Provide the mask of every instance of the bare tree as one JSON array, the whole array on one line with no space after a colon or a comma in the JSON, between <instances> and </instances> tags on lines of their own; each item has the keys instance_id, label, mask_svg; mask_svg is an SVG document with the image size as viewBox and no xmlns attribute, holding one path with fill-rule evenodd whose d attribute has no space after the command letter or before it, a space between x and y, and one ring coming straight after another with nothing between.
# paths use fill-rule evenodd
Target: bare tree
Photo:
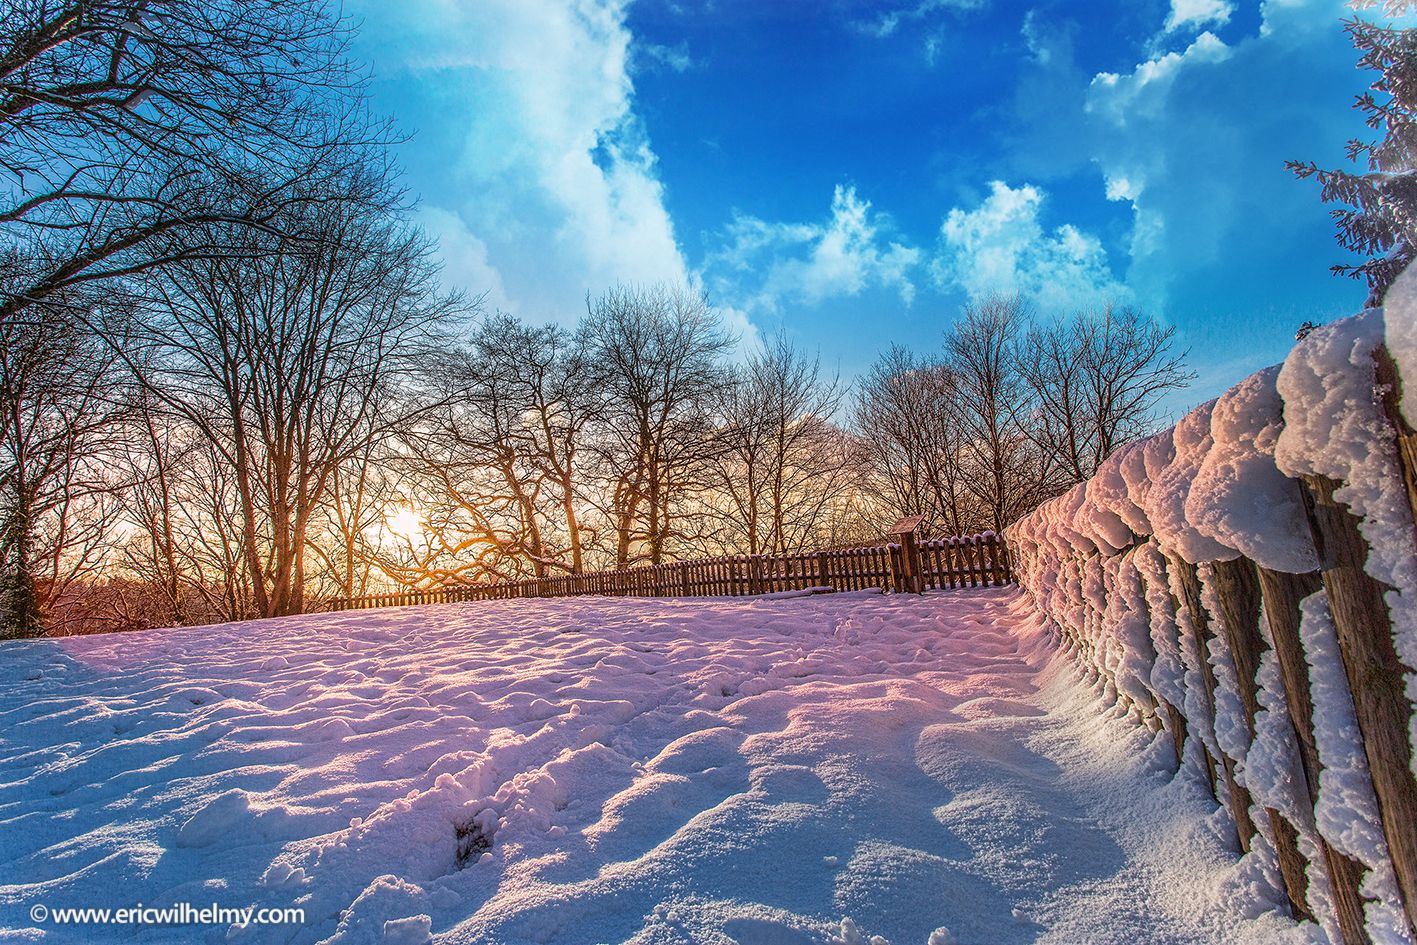
<instances>
[{"instance_id":1,"label":"bare tree","mask_svg":"<svg viewBox=\"0 0 1417 945\"><path fill-rule=\"evenodd\" d=\"M151 392L140 392L124 440L129 484L120 493L129 536L110 563L109 585L122 581L124 592L110 599L121 611L111 617L122 626L182 625L245 619L256 615L245 565L245 544L235 477L217 449L197 429L173 416Z\"/></svg>"},{"instance_id":2,"label":"bare tree","mask_svg":"<svg viewBox=\"0 0 1417 945\"><path fill-rule=\"evenodd\" d=\"M779 334L752 356L723 389L718 408L722 421L715 448L705 458L710 472L707 482L725 532L721 541L726 547L753 554L798 551L816 542L826 527L826 519L853 483L849 439L832 421L842 399L843 388L839 378L823 376L818 358L810 358Z\"/></svg>"},{"instance_id":3,"label":"bare tree","mask_svg":"<svg viewBox=\"0 0 1417 945\"><path fill-rule=\"evenodd\" d=\"M362 76L346 61L347 25L325 0L254 3L231 0L0 0L0 230L12 245L23 247L23 265L0 297L0 322L18 318L27 306L81 284L140 272L179 257L265 248L234 236L232 226L279 227L296 180L339 175L364 160L363 147L386 136L362 110Z\"/></svg>"},{"instance_id":4,"label":"bare tree","mask_svg":"<svg viewBox=\"0 0 1417 945\"><path fill-rule=\"evenodd\" d=\"M31 636L41 633L51 604L70 584L95 571L113 519L115 480L105 456L110 453L124 410L121 380L115 376L100 339L88 327L93 301L72 290L52 299L53 304L35 305L26 320L0 320L0 636ZM0 279L13 276L12 255L0 264Z\"/></svg>"},{"instance_id":5,"label":"bare tree","mask_svg":"<svg viewBox=\"0 0 1417 945\"><path fill-rule=\"evenodd\" d=\"M1154 426L1156 403L1168 392L1184 388L1195 375L1184 367L1184 352L1174 351L1175 331L1134 309L1109 305L1098 311L1082 312L1053 325L1032 325L1015 348L1019 369L1032 394L1026 428L1062 474L1062 486L1090 478L1102 461L1118 447L1149 433Z\"/></svg>"},{"instance_id":6,"label":"bare tree","mask_svg":"<svg viewBox=\"0 0 1417 945\"><path fill-rule=\"evenodd\" d=\"M624 564L638 559L660 564L671 540L694 539L696 535L679 528L684 499L699 489L695 475L710 439L709 397L725 383L720 359L733 342L704 295L693 290L661 286L634 288L620 286L588 304L588 315L582 327L582 340L604 398L596 426L597 449L609 483L607 509L615 536L615 563Z\"/></svg>"},{"instance_id":7,"label":"bare tree","mask_svg":"<svg viewBox=\"0 0 1417 945\"><path fill-rule=\"evenodd\" d=\"M400 425L411 410L399 395L400 380L425 367L439 350L439 329L456 310L457 301L435 297L436 270L429 264L426 238L386 215L383 184L377 176L312 183L275 232L244 229L227 237L263 244L238 255L178 259L145 282L154 300L148 317L146 362L131 361L145 385L173 415L199 432L234 473L244 562L256 612L267 616L303 611L311 523L328 498L340 468Z\"/></svg>"},{"instance_id":8,"label":"bare tree","mask_svg":"<svg viewBox=\"0 0 1417 945\"><path fill-rule=\"evenodd\" d=\"M398 507L399 497L394 470L399 458L384 440L369 438L360 449L337 468L332 477L328 500L322 504L324 524L311 543L311 549L320 559L333 596L348 598L367 594L375 570L384 557L375 537L392 509Z\"/></svg>"},{"instance_id":9,"label":"bare tree","mask_svg":"<svg viewBox=\"0 0 1417 945\"><path fill-rule=\"evenodd\" d=\"M547 566L571 573L584 571L587 537L583 516L582 465L589 422L597 415L599 399L588 355L578 340L556 325L529 326L508 315L501 315L489 321L476 338L478 354L497 366L521 411L522 422L515 434L526 454L526 459L555 506L557 522L554 529L561 536L555 550L544 545L542 551Z\"/></svg>"},{"instance_id":10,"label":"bare tree","mask_svg":"<svg viewBox=\"0 0 1417 945\"><path fill-rule=\"evenodd\" d=\"M854 425L860 438L859 455L866 465L877 503L884 503L882 518L924 514L930 532L956 535L976 526L963 503L965 491L961 466L962 432L959 382L949 366L937 358L923 358L903 348L894 347L877 361L860 384L853 412Z\"/></svg>"},{"instance_id":11,"label":"bare tree","mask_svg":"<svg viewBox=\"0 0 1417 945\"><path fill-rule=\"evenodd\" d=\"M1040 451L1020 421L1027 413L1028 388L1017 368L1014 350L1031 314L1019 296L993 296L967 304L946 335L946 361L958 387L958 396L953 399L954 415L962 433L961 452L965 486L984 507L988 527L998 532L1047 496L1048 457Z\"/></svg>"},{"instance_id":12,"label":"bare tree","mask_svg":"<svg viewBox=\"0 0 1417 945\"><path fill-rule=\"evenodd\" d=\"M545 476L533 459L528 416L532 404L522 384L514 378L518 364L502 347L502 331L521 329L499 316L486 323L426 381L423 397L436 405L400 437L411 457L403 481L410 505L423 512L429 533L425 542L396 541L381 567L403 585L431 580L456 583L545 575L548 558L558 557L548 545L542 510Z\"/></svg>"}]
</instances>

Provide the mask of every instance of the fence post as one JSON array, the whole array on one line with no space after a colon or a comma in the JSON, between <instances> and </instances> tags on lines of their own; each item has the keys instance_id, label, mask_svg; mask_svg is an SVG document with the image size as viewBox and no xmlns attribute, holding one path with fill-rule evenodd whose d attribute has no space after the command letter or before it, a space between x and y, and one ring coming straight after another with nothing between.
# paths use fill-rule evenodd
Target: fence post
<instances>
[{"instance_id":1,"label":"fence post","mask_svg":"<svg viewBox=\"0 0 1417 945\"><path fill-rule=\"evenodd\" d=\"M1241 557L1231 561L1219 561L1212 564L1216 594L1221 612L1219 616L1231 652L1239 694L1249 737L1253 739L1255 732L1255 718L1259 712L1258 671L1265 645L1260 631L1261 599L1257 568L1249 559ZM1272 808L1264 808L1274 835L1276 853L1282 881L1293 915L1300 919L1313 919L1313 912L1308 908L1306 862L1299 848L1296 828Z\"/></svg>"},{"instance_id":2,"label":"fence post","mask_svg":"<svg viewBox=\"0 0 1417 945\"><path fill-rule=\"evenodd\" d=\"M1375 381L1383 391L1382 404L1386 416L1393 428L1398 459L1412 516L1417 522L1417 433L1403 416L1398 404L1403 394L1403 380L1387 348L1384 344L1375 351ZM1417 391L1408 394L1409 400L1417 400Z\"/></svg>"},{"instance_id":3,"label":"fence post","mask_svg":"<svg viewBox=\"0 0 1417 945\"><path fill-rule=\"evenodd\" d=\"M1260 567L1258 575L1265 616L1283 682L1289 715L1294 732L1304 779L1301 795L1312 809L1317 797L1321 767L1314 736L1310 678L1300 636L1300 601L1323 588L1318 572L1299 574L1273 571ZM1332 888L1333 908L1345 945L1372 945L1367 931L1362 895L1359 891L1364 871L1360 864L1334 849L1320 836L1316 836Z\"/></svg>"},{"instance_id":4,"label":"fence post","mask_svg":"<svg viewBox=\"0 0 1417 945\"><path fill-rule=\"evenodd\" d=\"M1196 566L1177 556L1170 556L1169 560L1177 575L1183 596L1183 601L1197 635L1196 643L1206 698L1205 707L1213 721L1215 714L1215 694L1217 683L1208 653L1208 642L1213 633L1202 601L1200 582ZM1248 851L1255 832L1254 826L1248 815L1252 800L1248 791L1234 779L1234 762L1222 751L1219 758L1240 846L1243 851Z\"/></svg>"},{"instance_id":5,"label":"fence post","mask_svg":"<svg viewBox=\"0 0 1417 945\"><path fill-rule=\"evenodd\" d=\"M920 568L919 551L915 534L924 519L923 515L901 517L888 531L889 536L898 540L900 547L901 570L897 590L904 592L921 593L923 589L920 577Z\"/></svg>"},{"instance_id":6,"label":"fence post","mask_svg":"<svg viewBox=\"0 0 1417 945\"><path fill-rule=\"evenodd\" d=\"M760 554L754 554L749 557L749 594L758 595L764 594L764 556Z\"/></svg>"},{"instance_id":7,"label":"fence post","mask_svg":"<svg viewBox=\"0 0 1417 945\"><path fill-rule=\"evenodd\" d=\"M1383 587L1365 572L1367 549L1353 514L1333 497L1339 482L1315 474L1302 479L1308 494L1310 519L1322 567L1321 572L1353 701L1391 858L1405 909L1409 934L1417 938L1417 785L1409 767L1411 752L1406 724L1413 710L1404 690L1404 668L1396 654Z\"/></svg>"}]
</instances>

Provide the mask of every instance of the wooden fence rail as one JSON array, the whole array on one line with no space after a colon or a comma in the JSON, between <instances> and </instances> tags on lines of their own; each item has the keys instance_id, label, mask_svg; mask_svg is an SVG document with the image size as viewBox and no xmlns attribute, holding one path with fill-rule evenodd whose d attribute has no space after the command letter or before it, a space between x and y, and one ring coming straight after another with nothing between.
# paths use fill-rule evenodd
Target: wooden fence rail
<instances>
[{"instance_id":1,"label":"wooden fence rail","mask_svg":"<svg viewBox=\"0 0 1417 945\"><path fill-rule=\"evenodd\" d=\"M653 597L749 596L815 588L838 590L884 589L895 591L995 586L1014 582L1008 550L1003 540L993 533L918 541L906 534L901 541L865 547L772 555L736 555L499 583L455 586L330 600L327 609L335 611L456 602L588 595ZM907 578L911 575L920 575L918 589Z\"/></svg>"}]
</instances>

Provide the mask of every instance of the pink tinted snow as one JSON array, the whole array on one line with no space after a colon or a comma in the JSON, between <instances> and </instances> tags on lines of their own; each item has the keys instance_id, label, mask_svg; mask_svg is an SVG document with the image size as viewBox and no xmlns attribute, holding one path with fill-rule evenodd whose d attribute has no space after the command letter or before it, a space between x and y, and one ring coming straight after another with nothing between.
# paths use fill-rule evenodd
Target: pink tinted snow
<instances>
[{"instance_id":1,"label":"pink tinted snow","mask_svg":"<svg viewBox=\"0 0 1417 945\"><path fill-rule=\"evenodd\" d=\"M1248 883L1212 826L1210 801L1192 778L1170 779L1166 741L1116 718L1051 650L1043 624L1015 589L984 589L913 596L863 593L767 600L525 600L337 614L204 628L8 644L1 664L0 919L23 930L30 904L120 905L182 901L305 907L307 924L279 929L147 929L146 940L409 945L447 943L739 942L810 943L1137 943L1161 933L1172 943L1310 941L1298 927L1270 912L1250 921L1231 902ZM124 930L48 928L47 942L127 941ZM1142 611L1129 607L1111 616L1134 645L1151 631Z\"/></svg>"}]
</instances>

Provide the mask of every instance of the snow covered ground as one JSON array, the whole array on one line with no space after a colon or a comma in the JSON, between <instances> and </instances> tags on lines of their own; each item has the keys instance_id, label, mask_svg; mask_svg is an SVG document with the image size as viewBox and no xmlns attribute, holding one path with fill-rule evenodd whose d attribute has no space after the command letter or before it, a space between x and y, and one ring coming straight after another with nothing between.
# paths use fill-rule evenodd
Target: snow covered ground
<instances>
[{"instance_id":1,"label":"snow covered ground","mask_svg":"<svg viewBox=\"0 0 1417 945\"><path fill-rule=\"evenodd\" d=\"M819 945L886 941L896 944L1309 942L1310 931L1255 907L1204 788L1171 774L1169 744L1110 714L1043 642L1025 599L1013 588L912 596L865 593L731 600L573 599L508 601L314 616L226 626L3 644L0 662L0 940L64 941L425 943L493 943ZM34 925L32 908L136 905L303 906L303 925L152 927Z\"/></svg>"}]
</instances>

